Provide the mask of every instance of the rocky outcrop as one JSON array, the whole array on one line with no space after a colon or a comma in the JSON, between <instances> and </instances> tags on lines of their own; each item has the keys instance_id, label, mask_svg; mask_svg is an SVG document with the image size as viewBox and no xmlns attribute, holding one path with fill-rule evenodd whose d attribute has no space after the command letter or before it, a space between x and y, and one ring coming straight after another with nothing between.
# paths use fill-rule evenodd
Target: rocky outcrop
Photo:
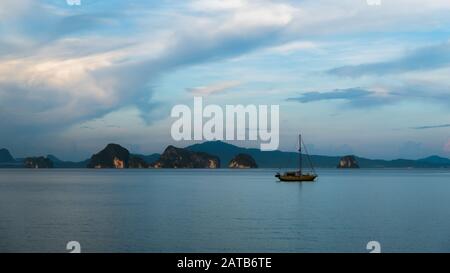
<instances>
[{"instance_id":1,"label":"rocky outcrop","mask_svg":"<svg viewBox=\"0 0 450 273\"><path fill-rule=\"evenodd\" d=\"M108 144L103 150L98 153L93 155L87 165L88 168L114 168L118 169L129 168L130 154L128 150L117 144Z\"/></svg>"},{"instance_id":2,"label":"rocky outcrop","mask_svg":"<svg viewBox=\"0 0 450 273\"><path fill-rule=\"evenodd\" d=\"M0 163L8 163L15 162L14 158L11 156L10 152L6 149L0 149Z\"/></svg>"},{"instance_id":3,"label":"rocky outcrop","mask_svg":"<svg viewBox=\"0 0 450 273\"><path fill-rule=\"evenodd\" d=\"M27 168L53 168L53 162L48 158L44 157L40 156L42 157L29 157L24 160L24 167Z\"/></svg>"},{"instance_id":4,"label":"rocky outcrop","mask_svg":"<svg viewBox=\"0 0 450 273\"><path fill-rule=\"evenodd\" d=\"M348 155L341 158L337 167L338 168L359 168L359 166L356 160L355 156L352 155Z\"/></svg>"},{"instance_id":5,"label":"rocky outcrop","mask_svg":"<svg viewBox=\"0 0 450 273\"><path fill-rule=\"evenodd\" d=\"M247 154L245 154L241 153L237 155L229 162L228 167L231 168L245 169L250 168L258 168L258 167L254 159L254 158Z\"/></svg>"},{"instance_id":6,"label":"rocky outcrop","mask_svg":"<svg viewBox=\"0 0 450 273\"><path fill-rule=\"evenodd\" d=\"M108 144L103 150L98 153L93 155L87 165L88 168L114 168L118 169L131 168L149 168L149 164L142 158L140 156L132 155L130 153L127 149L117 144Z\"/></svg>"},{"instance_id":7,"label":"rocky outcrop","mask_svg":"<svg viewBox=\"0 0 450 273\"><path fill-rule=\"evenodd\" d=\"M218 157L206 153L200 152L195 152L185 149L179 148L172 146L168 146L160 157L157 161L151 164L152 167L157 168L220 168L220 161Z\"/></svg>"}]
</instances>

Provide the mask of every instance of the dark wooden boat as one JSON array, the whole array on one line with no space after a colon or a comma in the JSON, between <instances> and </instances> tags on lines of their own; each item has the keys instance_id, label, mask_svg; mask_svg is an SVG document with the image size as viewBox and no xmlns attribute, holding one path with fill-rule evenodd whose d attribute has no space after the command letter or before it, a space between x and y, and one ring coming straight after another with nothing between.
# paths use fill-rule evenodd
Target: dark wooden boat
<instances>
[{"instance_id":1,"label":"dark wooden boat","mask_svg":"<svg viewBox=\"0 0 450 273\"><path fill-rule=\"evenodd\" d=\"M318 176L315 172L313 165L305 146L302 140L301 135L299 135L299 169L295 171L291 171L283 173L278 173L274 176L277 177L280 181L289 182L314 182L314 181ZM305 149L307 159L310 164L312 172L304 172L302 169L302 143Z\"/></svg>"}]
</instances>

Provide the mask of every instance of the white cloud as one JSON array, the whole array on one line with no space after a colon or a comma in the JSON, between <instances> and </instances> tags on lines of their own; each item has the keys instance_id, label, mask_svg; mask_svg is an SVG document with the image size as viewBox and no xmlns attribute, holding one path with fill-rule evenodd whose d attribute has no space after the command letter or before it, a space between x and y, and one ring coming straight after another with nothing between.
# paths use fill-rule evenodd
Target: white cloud
<instances>
[{"instance_id":1,"label":"white cloud","mask_svg":"<svg viewBox=\"0 0 450 273\"><path fill-rule=\"evenodd\" d=\"M197 96L206 96L218 94L241 85L241 82L237 81L226 81L228 82L224 82L216 83L211 85L192 88L187 89L192 95Z\"/></svg>"},{"instance_id":2,"label":"white cloud","mask_svg":"<svg viewBox=\"0 0 450 273\"><path fill-rule=\"evenodd\" d=\"M16 18L22 14L23 14L33 7L33 1L29 0L2 0L0 3L0 22Z\"/></svg>"},{"instance_id":3,"label":"white cloud","mask_svg":"<svg viewBox=\"0 0 450 273\"><path fill-rule=\"evenodd\" d=\"M319 47L320 46L316 43L309 41L293 41L295 42L290 42L277 46L267 49L270 51L283 54L290 54L288 53L304 50L309 50L318 49Z\"/></svg>"},{"instance_id":4,"label":"white cloud","mask_svg":"<svg viewBox=\"0 0 450 273\"><path fill-rule=\"evenodd\" d=\"M195 0L190 3L190 7L192 10L204 12L205 11L210 12L227 11L239 9L246 7L248 5L249 1L241 0L229 0L225 1L217 0Z\"/></svg>"},{"instance_id":5,"label":"white cloud","mask_svg":"<svg viewBox=\"0 0 450 273\"><path fill-rule=\"evenodd\" d=\"M282 2L276 2L264 0L231 0L227 1L215 0L198 0L193 2L189 5L192 11L199 12L202 19L208 18L210 22L215 24L209 31L224 33L231 31L244 34L247 31L267 27L276 27L285 26L291 22L295 16L296 10L293 6ZM198 17L198 13L193 14Z\"/></svg>"},{"instance_id":6,"label":"white cloud","mask_svg":"<svg viewBox=\"0 0 450 273\"><path fill-rule=\"evenodd\" d=\"M297 4L292 4L298 11L290 27L290 31L294 33L299 33L317 36L351 33L386 32L395 30L400 31L412 31L425 30L438 27L445 21L449 21L448 13L450 10L450 2L443 0L426 1L418 0L396 0L382 1L381 6L369 6L365 0L342 0L338 1L330 0L308 0Z\"/></svg>"}]
</instances>

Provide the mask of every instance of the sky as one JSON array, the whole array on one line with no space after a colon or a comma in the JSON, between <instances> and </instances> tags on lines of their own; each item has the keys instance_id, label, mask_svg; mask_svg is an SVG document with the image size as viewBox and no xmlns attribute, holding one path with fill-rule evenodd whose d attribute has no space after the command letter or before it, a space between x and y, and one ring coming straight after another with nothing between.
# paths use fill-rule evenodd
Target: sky
<instances>
[{"instance_id":1,"label":"sky","mask_svg":"<svg viewBox=\"0 0 450 273\"><path fill-rule=\"evenodd\" d=\"M301 131L311 154L334 155L354 154L365 157L386 159L405 158L414 159L434 155L450 157L450 35L450 0L382 0L380 5L369 5L366 0L305 0L301 1L237 0L160 0L156 1L82 0L80 6L68 5L66 0L1 0L0 5L0 147L5 147L16 157L52 154L67 160L83 160L112 142L121 144L132 152L146 154L163 151L167 145L186 146L189 142L174 142L169 133L174 119L170 117L170 109L177 104L193 105L193 95L203 95L205 104L261 104L280 105L280 151L295 151L297 134ZM259 147L257 142L239 142L240 146Z\"/></svg>"}]
</instances>

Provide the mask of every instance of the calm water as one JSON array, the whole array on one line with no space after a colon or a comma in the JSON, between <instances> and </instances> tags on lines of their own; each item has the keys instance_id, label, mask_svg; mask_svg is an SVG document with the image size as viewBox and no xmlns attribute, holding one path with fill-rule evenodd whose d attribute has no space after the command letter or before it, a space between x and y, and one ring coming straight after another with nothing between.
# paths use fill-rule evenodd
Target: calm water
<instances>
[{"instance_id":1,"label":"calm water","mask_svg":"<svg viewBox=\"0 0 450 273\"><path fill-rule=\"evenodd\" d=\"M450 252L450 170L319 170L320 177L317 183L277 183L271 170L0 170L0 252L65 252L66 242L74 240L81 242L83 252L343 252L367 252L365 248L368 241L375 240L380 241L383 252Z\"/></svg>"}]
</instances>

